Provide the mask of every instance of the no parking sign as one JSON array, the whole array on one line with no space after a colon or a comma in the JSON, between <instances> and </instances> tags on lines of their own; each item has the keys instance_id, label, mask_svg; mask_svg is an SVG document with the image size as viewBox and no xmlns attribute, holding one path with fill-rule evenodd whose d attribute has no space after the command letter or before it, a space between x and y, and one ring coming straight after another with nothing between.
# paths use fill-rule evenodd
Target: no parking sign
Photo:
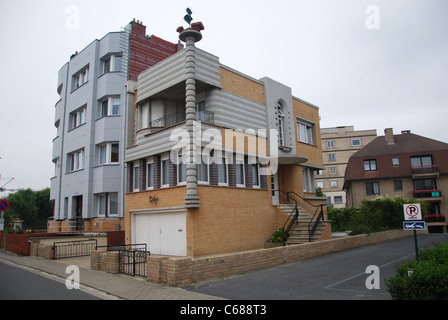
<instances>
[{"instance_id":1,"label":"no parking sign","mask_svg":"<svg viewBox=\"0 0 448 320\"><path fill-rule=\"evenodd\" d=\"M422 220L421 205L419 204L405 204L404 206L403 204L404 210L404 216L406 221L417 221Z\"/></svg>"}]
</instances>

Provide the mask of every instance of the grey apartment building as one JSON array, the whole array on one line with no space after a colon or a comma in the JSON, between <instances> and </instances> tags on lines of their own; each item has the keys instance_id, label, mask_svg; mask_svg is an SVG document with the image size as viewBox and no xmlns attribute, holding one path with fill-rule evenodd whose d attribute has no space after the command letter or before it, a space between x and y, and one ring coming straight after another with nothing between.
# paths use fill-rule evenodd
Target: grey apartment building
<instances>
[{"instance_id":1,"label":"grey apartment building","mask_svg":"<svg viewBox=\"0 0 448 320\"><path fill-rule=\"evenodd\" d=\"M126 101L128 82L137 79L139 73L176 52L179 46L154 36L147 36L145 26L139 21L133 20L120 32L110 32L102 38L95 40L82 50L72 55L69 61L60 70L58 75L57 90L60 98L55 107L55 125L57 134L53 141L52 161L55 168L54 175L51 179L51 189L50 198L54 204L54 216L48 222L48 232L93 231L123 230L124 186L124 164L126 109L127 104L133 105L133 101Z\"/></svg>"}]
</instances>

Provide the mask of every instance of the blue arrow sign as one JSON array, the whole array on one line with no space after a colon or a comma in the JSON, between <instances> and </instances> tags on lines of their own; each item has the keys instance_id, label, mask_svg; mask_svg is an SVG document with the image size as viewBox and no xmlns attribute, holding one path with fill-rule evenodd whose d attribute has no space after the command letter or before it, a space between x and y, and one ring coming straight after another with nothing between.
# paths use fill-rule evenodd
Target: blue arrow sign
<instances>
[{"instance_id":1,"label":"blue arrow sign","mask_svg":"<svg viewBox=\"0 0 448 320\"><path fill-rule=\"evenodd\" d=\"M415 222L410 221L408 222L404 222L404 230L426 230L426 225L424 221L413 221Z\"/></svg>"}]
</instances>

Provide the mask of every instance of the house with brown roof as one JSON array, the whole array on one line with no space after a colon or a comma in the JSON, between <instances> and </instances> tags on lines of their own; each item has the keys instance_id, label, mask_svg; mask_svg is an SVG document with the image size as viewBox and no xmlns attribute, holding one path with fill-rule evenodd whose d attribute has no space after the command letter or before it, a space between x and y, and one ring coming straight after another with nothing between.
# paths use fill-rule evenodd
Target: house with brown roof
<instances>
[{"instance_id":1,"label":"house with brown roof","mask_svg":"<svg viewBox=\"0 0 448 320\"><path fill-rule=\"evenodd\" d=\"M444 214L448 211L448 204L445 198L448 193L448 144L411 133L411 131L403 131L398 135L394 135L392 128L385 129L385 136L378 137L353 155L349 160L345 174L344 189L347 193L347 200L348 206L360 206L362 200L372 200L383 197L401 197L426 201L429 205L428 212L424 213L424 218L428 223L428 232L447 232L447 225Z\"/></svg>"}]
</instances>

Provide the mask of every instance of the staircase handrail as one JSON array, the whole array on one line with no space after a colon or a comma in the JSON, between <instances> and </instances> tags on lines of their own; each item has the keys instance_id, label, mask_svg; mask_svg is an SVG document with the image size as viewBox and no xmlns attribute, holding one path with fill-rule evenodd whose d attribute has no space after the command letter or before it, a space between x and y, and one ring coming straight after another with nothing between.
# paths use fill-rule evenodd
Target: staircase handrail
<instances>
[{"instance_id":1,"label":"staircase handrail","mask_svg":"<svg viewBox=\"0 0 448 320\"><path fill-rule=\"evenodd\" d=\"M309 241L310 242L311 242L311 238L315 231L319 222L324 220L323 209L323 207L327 205L325 204L314 205L296 193L294 192L288 192L288 197L294 199L294 201L298 204L300 201L300 205L305 209L310 212L314 212L313 216L312 216L308 225ZM290 194L292 194L297 197L299 198L297 199L296 199L290 196ZM318 215L315 221L314 220L316 216L317 213ZM315 210L313 209L316 208Z\"/></svg>"},{"instance_id":2,"label":"staircase handrail","mask_svg":"<svg viewBox=\"0 0 448 320\"><path fill-rule=\"evenodd\" d=\"M299 215L298 205L297 200L289 196L289 194L281 190L273 190L273 192L279 192L279 197L282 196L282 198L287 201L284 203L293 209L285 222L283 226L283 230L284 240L288 237L293 225L297 222ZM286 195L286 200L285 198Z\"/></svg>"}]
</instances>

